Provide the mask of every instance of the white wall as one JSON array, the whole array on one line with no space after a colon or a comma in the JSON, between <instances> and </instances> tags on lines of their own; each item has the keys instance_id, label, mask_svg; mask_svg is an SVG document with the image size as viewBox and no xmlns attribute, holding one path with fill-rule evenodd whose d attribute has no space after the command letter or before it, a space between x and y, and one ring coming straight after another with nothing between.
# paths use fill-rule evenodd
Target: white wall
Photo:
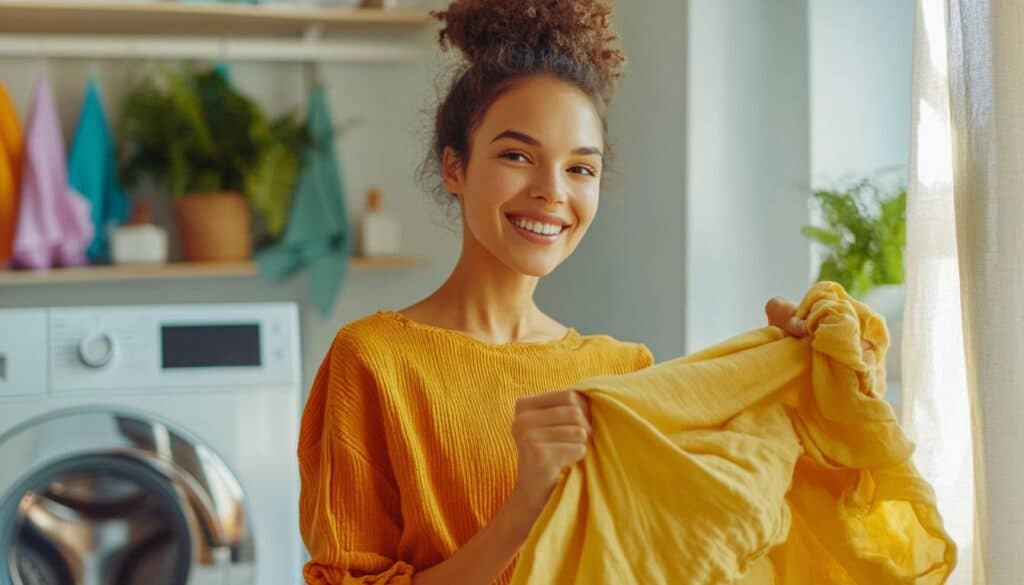
<instances>
[{"instance_id":1,"label":"white wall","mask_svg":"<svg viewBox=\"0 0 1024 585\"><path fill-rule=\"evenodd\" d=\"M912 45L914 0L809 0L810 46L811 148L811 177L814 188L834 187L886 169L895 169L887 178L904 180L909 159ZM823 250L812 246L809 270L812 278L816 277ZM812 212L815 223L819 223L816 213Z\"/></svg>"},{"instance_id":2,"label":"white wall","mask_svg":"<svg viewBox=\"0 0 1024 585\"><path fill-rule=\"evenodd\" d=\"M884 167L896 165L906 167L909 159L912 45L914 0L809 0L810 46L811 144L811 168L815 186L823 186L848 175L865 175Z\"/></svg>"},{"instance_id":3,"label":"white wall","mask_svg":"<svg viewBox=\"0 0 1024 585\"><path fill-rule=\"evenodd\" d=\"M799 229L806 222L809 173L808 32L806 0L690 0L688 13L687 80L688 85L686 164L686 350L691 352L765 323L763 306L771 296L787 296L797 303L806 289L809 248Z\"/></svg>"},{"instance_id":4,"label":"white wall","mask_svg":"<svg viewBox=\"0 0 1024 585\"><path fill-rule=\"evenodd\" d=\"M625 76L609 112L610 137L616 157L613 166L615 173L603 190L596 221L572 257L538 286L538 305L584 332L603 333L648 344L658 362L683 354L683 323L686 300L683 254L685 246L685 136L684 105L685 3L677 0L652 0L638 4L618 1L615 21L626 55Z\"/></svg>"}]
</instances>

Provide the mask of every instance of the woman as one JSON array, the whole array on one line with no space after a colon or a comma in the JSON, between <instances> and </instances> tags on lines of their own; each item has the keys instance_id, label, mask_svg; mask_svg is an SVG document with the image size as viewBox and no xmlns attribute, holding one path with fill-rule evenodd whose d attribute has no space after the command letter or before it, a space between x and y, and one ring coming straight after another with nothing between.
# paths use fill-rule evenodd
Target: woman
<instances>
[{"instance_id":1,"label":"woman","mask_svg":"<svg viewBox=\"0 0 1024 585\"><path fill-rule=\"evenodd\" d=\"M379 311L341 328L315 379L303 418L298 454L302 479L301 512L303 538L312 557L304 572L307 583L357 583L473 584L508 583L515 556L563 470L585 456L590 431L587 404L571 385L591 376L632 372L653 364L652 353L642 344L619 341L605 335L582 335L541 312L532 299L539 278L551 272L574 251L595 217L607 153L605 109L623 58L611 43L610 8L600 0L456 0L436 15L445 25L439 36L442 47L460 48L466 60L437 112L431 158L441 177L442 195L459 206L463 230L462 253L452 274L435 293L400 311ZM801 336L804 326L793 317L794 305L775 299L768 305L769 321Z\"/></svg>"}]
</instances>

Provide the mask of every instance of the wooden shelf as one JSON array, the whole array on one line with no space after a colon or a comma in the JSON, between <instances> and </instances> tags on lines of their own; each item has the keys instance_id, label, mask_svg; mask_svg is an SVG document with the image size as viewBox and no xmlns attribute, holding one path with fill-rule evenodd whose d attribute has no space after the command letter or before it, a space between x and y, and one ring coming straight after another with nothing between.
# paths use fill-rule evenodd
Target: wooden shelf
<instances>
[{"instance_id":1,"label":"wooden shelf","mask_svg":"<svg viewBox=\"0 0 1024 585\"><path fill-rule=\"evenodd\" d=\"M0 288L16 286L90 283L141 280L175 280L184 279L253 277L259 274L257 266L251 261L218 263L189 263L181 262L162 265L143 265L97 266L31 271L0 271ZM359 257L353 258L350 265L351 271L390 271L421 267L428 263L427 258L410 256L389 256L371 258Z\"/></svg>"},{"instance_id":2,"label":"wooden shelf","mask_svg":"<svg viewBox=\"0 0 1024 585\"><path fill-rule=\"evenodd\" d=\"M0 0L0 56L14 58L101 59L207 60L316 63L350 61L406 61L424 58L428 53L424 44L432 19L426 11L396 11L377 9L302 8L265 5L199 4L162 1L138 2L105 0Z\"/></svg>"},{"instance_id":3,"label":"wooden shelf","mask_svg":"<svg viewBox=\"0 0 1024 585\"><path fill-rule=\"evenodd\" d=\"M204 35L303 35L314 29L321 33L343 30L378 28L420 28L433 20L426 11L397 11L374 9L307 8L266 5L200 4L163 1L147 2L88 0L0 0L0 33L168 35L181 36Z\"/></svg>"}]
</instances>

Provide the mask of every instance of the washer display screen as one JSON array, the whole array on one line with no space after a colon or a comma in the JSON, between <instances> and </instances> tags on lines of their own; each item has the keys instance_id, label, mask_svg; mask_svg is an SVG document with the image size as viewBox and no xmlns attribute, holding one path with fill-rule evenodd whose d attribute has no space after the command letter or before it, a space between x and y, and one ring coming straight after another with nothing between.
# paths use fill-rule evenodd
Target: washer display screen
<instances>
[{"instance_id":1,"label":"washer display screen","mask_svg":"<svg viewBox=\"0 0 1024 585\"><path fill-rule=\"evenodd\" d=\"M260 333L258 324L227 324L223 325L161 325L162 354L162 365L163 369L217 367L244 367L261 366Z\"/></svg>"}]
</instances>

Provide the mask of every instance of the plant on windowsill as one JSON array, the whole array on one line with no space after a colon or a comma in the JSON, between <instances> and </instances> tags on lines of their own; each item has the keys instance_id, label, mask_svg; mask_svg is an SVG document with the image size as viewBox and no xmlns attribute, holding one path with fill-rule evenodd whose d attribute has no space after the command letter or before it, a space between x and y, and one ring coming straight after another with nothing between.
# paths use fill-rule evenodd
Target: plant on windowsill
<instances>
[{"instance_id":1,"label":"plant on windowsill","mask_svg":"<svg viewBox=\"0 0 1024 585\"><path fill-rule=\"evenodd\" d=\"M144 177L155 181L171 196L186 261L227 261L248 259L252 253L254 224L259 224L260 240L275 240L286 224L302 152L310 139L306 123L293 113L270 120L255 102L233 87L222 69L190 67L183 70L164 68L148 76L128 91L122 103L118 129L122 179L126 185L135 185ZM258 222L253 222L252 211L256 211Z\"/></svg>"},{"instance_id":2,"label":"plant on windowsill","mask_svg":"<svg viewBox=\"0 0 1024 585\"><path fill-rule=\"evenodd\" d=\"M904 253L906 241L906 188L901 184L887 185L876 176L857 180L836 188L814 190L812 197L822 225L807 225L802 228L802 233L824 248L826 253L820 264L817 279L839 282L853 297L861 298L874 288L886 285L901 285L904 280Z\"/></svg>"},{"instance_id":3,"label":"plant on windowsill","mask_svg":"<svg viewBox=\"0 0 1024 585\"><path fill-rule=\"evenodd\" d=\"M885 318L889 330L891 343L886 359L888 375L895 380L899 378L901 354L904 295L907 190L903 181L887 182L882 180L882 171L873 176L852 181L836 188L815 190L812 196L818 218L822 225L807 225L802 228L802 233L824 248L825 254L820 263L817 280L831 280L839 283L852 295L870 306Z\"/></svg>"}]
</instances>

